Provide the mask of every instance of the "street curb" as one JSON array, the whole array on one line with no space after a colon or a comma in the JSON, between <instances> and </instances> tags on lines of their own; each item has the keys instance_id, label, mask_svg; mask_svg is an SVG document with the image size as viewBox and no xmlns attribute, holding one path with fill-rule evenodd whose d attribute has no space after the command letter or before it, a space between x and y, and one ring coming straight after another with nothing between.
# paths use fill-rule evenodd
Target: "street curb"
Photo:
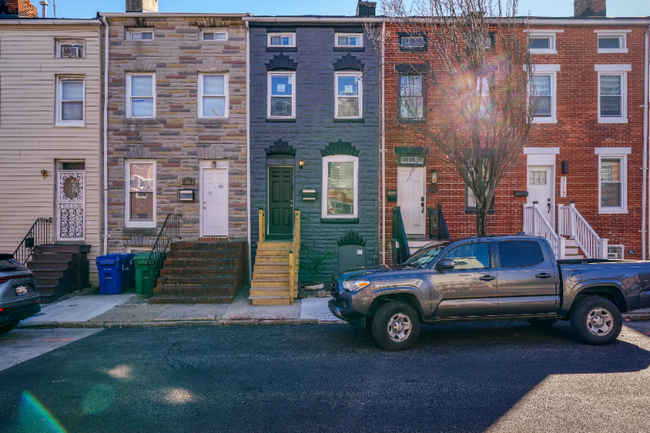
<instances>
[{"instance_id":1,"label":"street curb","mask_svg":"<svg viewBox=\"0 0 650 433\"><path fill-rule=\"evenodd\" d=\"M320 321L313 319L274 319L238 318L236 319L202 320L167 320L163 321L99 322L46 322L34 324L23 325L19 325L19 329L28 329L79 328L104 328L108 329L117 328L136 328L159 327L177 327L200 326L238 326L261 325L284 325L333 324L345 324L345 322L324 321Z\"/></svg>"},{"instance_id":2,"label":"street curb","mask_svg":"<svg viewBox=\"0 0 650 433\"><path fill-rule=\"evenodd\" d=\"M623 314L622 316L625 321L646 321L650 320L650 314L646 313L644 314Z\"/></svg>"}]
</instances>

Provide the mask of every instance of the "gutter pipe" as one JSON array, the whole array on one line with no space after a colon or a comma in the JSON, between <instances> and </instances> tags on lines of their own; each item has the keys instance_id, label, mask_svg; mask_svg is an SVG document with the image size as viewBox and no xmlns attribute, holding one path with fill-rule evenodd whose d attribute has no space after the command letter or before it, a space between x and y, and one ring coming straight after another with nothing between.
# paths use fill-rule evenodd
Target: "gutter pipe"
<instances>
[{"instance_id":1,"label":"gutter pipe","mask_svg":"<svg viewBox=\"0 0 650 433\"><path fill-rule=\"evenodd\" d=\"M381 195L382 217L382 233L381 246L382 265L386 265L386 169L385 126L385 21L382 21L382 28L381 51L381 76L382 74L381 83L381 157Z\"/></svg>"},{"instance_id":2,"label":"gutter pipe","mask_svg":"<svg viewBox=\"0 0 650 433\"><path fill-rule=\"evenodd\" d=\"M103 255L107 255L108 239L108 178L107 160L108 144L107 139L108 117L108 91L109 53L109 31L110 27L107 20L103 15L101 19L105 27L105 42L104 65L104 87L103 140L103 182L104 224L103 247Z\"/></svg>"},{"instance_id":3,"label":"gutter pipe","mask_svg":"<svg viewBox=\"0 0 650 433\"><path fill-rule=\"evenodd\" d=\"M642 206L642 259L645 260L647 256L646 251L646 217L647 195L648 153L648 110L650 86L649 77L649 51L650 25L645 34L644 55L644 101L643 105L644 127L643 150L643 165Z\"/></svg>"},{"instance_id":4,"label":"gutter pipe","mask_svg":"<svg viewBox=\"0 0 650 433\"><path fill-rule=\"evenodd\" d=\"M249 281L252 281L252 254L251 249L252 245L251 234L251 184L250 163L251 159L250 152L250 94L251 90L250 85L250 30L248 21L246 21L246 106L246 165L246 187L247 201L246 199L247 216L248 266Z\"/></svg>"}]
</instances>

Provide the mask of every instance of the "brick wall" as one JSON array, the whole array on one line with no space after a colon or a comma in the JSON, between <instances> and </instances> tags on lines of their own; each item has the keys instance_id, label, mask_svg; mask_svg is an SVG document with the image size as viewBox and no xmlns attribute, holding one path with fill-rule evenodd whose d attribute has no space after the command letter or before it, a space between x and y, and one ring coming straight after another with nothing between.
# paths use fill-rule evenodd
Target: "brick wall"
<instances>
[{"instance_id":1,"label":"brick wall","mask_svg":"<svg viewBox=\"0 0 650 433\"><path fill-rule=\"evenodd\" d=\"M5 13L9 15L16 15L21 18L38 18L38 13L36 7L28 0L5 0Z\"/></svg>"}]
</instances>

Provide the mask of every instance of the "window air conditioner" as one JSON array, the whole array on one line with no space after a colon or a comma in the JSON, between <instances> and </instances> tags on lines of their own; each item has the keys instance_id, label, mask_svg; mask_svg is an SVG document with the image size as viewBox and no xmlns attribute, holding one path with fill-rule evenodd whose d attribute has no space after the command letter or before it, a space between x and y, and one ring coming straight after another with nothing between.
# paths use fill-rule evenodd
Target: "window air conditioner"
<instances>
[{"instance_id":1,"label":"window air conditioner","mask_svg":"<svg viewBox=\"0 0 650 433\"><path fill-rule=\"evenodd\" d=\"M61 47L61 57L67 58L78 57L82 57L82 48L81 46L69 45L64 45L62 46Z\"/></svg>"}]
</instances>

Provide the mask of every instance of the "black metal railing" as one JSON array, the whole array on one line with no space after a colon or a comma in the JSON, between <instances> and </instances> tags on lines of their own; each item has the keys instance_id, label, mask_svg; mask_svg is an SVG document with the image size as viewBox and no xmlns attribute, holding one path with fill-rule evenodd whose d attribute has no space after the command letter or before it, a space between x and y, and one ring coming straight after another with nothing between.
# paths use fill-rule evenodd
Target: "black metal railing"
<instances>
[{"instance_id":1,"label":"black metal railing","mask_svg":"<svg viewBox=\"0 0 650 433\"><path fill-rule=\"evenodd\" d=\"M405 262L410 255L410 251L401 213L400 206L393 207L393 237L391 240L391 252L392 262L395 264L400 264Z\"/></svg>"},{"instance_id":2,"label":"black metal railing","mask_svg":"<svg viewBox=\"0 0 650 433\"><path fill-rule=\"evenodd\" d=\"M26 264L31 257L36 246L52 243L52 218L38 218L31 227L14 253L14 258L23 264Z\"/></svg>"},{"instance_id":3,"label":"black metal railing","mask_svg":"<svg viewBox=\"0 0 650 433\"><path fill-rule=\"evenodd\" d=\"M181 215L172 214L168 214L166 219L162 226L160 231L149 256L147 264L149 269L150 282L152 290L156 286L156 282L163 263L166 258L167 251L173 238L180 238L180 233Z\"/></svg>"},{"instance_id":4,"label":"black metal railing","mask_svg":"<svg viewBox=\"0 0 650 433\"><path fill-rule=\"evenodd\" d=\"M446 224L442 210L442 204L438 203L436 208L430 207L428 208L429 218L429 237L432 239L437 239L441 240L450 238L449 232Z\"/></svg>"}]
</instances>

